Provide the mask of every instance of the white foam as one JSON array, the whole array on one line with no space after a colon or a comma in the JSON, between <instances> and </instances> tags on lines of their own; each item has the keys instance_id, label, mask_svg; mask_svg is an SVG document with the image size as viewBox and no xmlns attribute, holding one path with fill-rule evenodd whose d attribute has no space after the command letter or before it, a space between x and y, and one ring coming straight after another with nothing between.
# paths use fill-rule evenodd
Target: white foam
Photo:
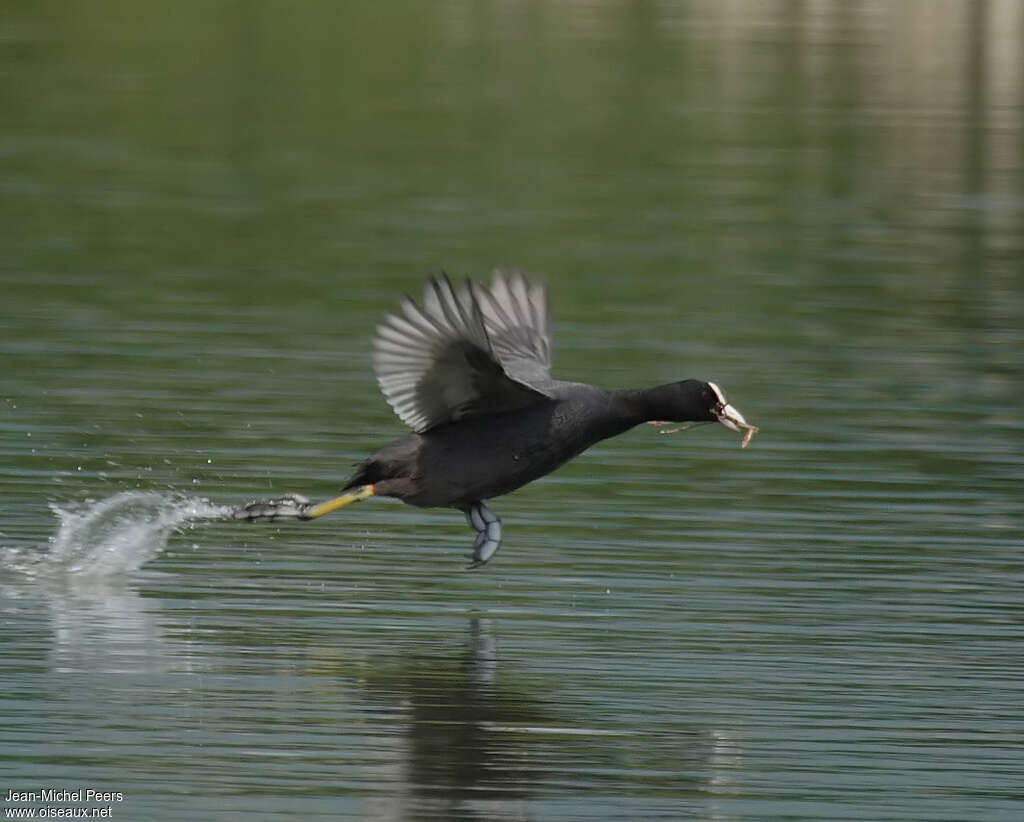
<instances>
[{"instance_id":1,"label":"white foam","mask_svg":"<svg viewBox=\"0 0 1024 822\"><path fill-rule=\"evenodd\" d=\"M45 549L35 551L7 549L0 556L0 564L15 572L34 577L44 574L63 573L84 577L106 577L133 571L160 554L165 549L171 533L199 521L225 518L233 510L227 506L219 506L200 498L154 492L129 491L102 500L69 506L50 505L59 520L57 529Z\"/></svg>"}]
</instances>

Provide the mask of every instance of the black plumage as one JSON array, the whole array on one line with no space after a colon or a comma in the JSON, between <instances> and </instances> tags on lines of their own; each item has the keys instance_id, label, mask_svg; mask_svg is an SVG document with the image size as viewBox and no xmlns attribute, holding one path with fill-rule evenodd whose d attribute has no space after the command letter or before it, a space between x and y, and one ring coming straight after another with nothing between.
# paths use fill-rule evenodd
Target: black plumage
<instances>
[{"instance_id":1,"label":"black plumage","mask_svg":"<svg viewBox=\"0 0 1024 822\"><path fill-rule=\"evenodd\" d=\"M744 434L744 447L756 431L726 400L716 383L690 379L646 389L610 390L586 384L554 380L551 376L550 322L546 289L518 274L495 273L490 289L469 281L457 292L446 276L429 278L422 307L405 297L401 312L386 317L375 339L374 366L382 392L398 416L414 430L367 457L344 486L341 496L317 504L297 496L253 502L236 510L235 518L253 520L310 519L371 496L390 496L421 507L450 507L462 510L477 533L472 565L480 565L491 559L501 542L501 523L485 503L549 473L595 444L644 422L721 423Z\"/></svg>"}]
</instances>

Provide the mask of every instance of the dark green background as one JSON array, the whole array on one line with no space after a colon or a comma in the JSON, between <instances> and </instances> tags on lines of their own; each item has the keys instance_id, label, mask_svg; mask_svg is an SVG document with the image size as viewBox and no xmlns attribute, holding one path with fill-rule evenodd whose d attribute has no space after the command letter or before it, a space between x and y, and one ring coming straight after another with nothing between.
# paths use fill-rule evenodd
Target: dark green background
<instances>
[{"instance_id":1,"label":"dark green background","mask_svg":"<svg viewBox=\"0 0 1024 822\"><path fill-rule=\"evenodd\" d=\"M1022 774L1022 378L1024 374L1024 73L1019 45L1024 18L1016 2L919 3L8 3L0 13L0 552L0 740L6 788L96 786L125 792L112 818L679 819L1016 819ZM375 501L299 527L195 525L140 571L108 582L14 571L27 556L45 552L65 509L136 488L230 503L274 492L332 493L363 454L402 431L376 390L368 355L375 322L434 270L485 277L494 266L521 268L549 282L555 313L556 376L628 387L690 376L716 380L762 432L747 451L721 427L663 437L646 428L601 445L552 477L493 504L507 526L504 550L481 572L461 570L472 537L459 516Z\"/></svg>"}]
</instances>

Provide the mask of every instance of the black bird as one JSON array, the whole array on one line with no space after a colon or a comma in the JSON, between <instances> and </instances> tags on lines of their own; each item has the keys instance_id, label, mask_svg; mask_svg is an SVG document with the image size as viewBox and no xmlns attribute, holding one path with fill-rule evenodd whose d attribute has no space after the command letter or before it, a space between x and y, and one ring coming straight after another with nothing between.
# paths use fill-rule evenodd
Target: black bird
<instances>
[{"instance_id":1,"label":"black bird","mask_svg":"<svg viewBox=\"0 0 1024 822\"><path fill-rule=\"evenodd\" d=\"M428 278L422 309L409 296L402 299L402 312L390 315L379 325L374 343L374 368L381 391L399 418L414 431L381 448L358 466L338 497L316 504L299 495L251 502L235 510L234 519L269 522L281 518L312 519L373 496L390 496L419 507L449 507L461 510L476 533L470 568L490 561L502 542L502 523L485 502L546 475L599 441L619 434L643 422L718 423L743 434L744 448L757 430L729 403L716 383L690 379L640 390L612 390L551 378L550 322L546 289L520 274L495 273L489 289L469 280L456 292L446 275Z\"/></svg>"}]
</instances>

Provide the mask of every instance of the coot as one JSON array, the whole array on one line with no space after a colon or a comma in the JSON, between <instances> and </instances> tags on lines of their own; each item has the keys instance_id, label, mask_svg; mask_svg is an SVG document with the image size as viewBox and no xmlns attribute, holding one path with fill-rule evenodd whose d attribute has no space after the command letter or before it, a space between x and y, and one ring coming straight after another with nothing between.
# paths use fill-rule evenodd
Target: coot
<instances>
[{"instance_id":1,"label":"coot","mask_svg":"<svg viewBox=\"0 0 1024 822\"><path fill-rule=\"evenodd\" d=\"M546 289L518 273L508 274L498 271L489 289L469 280L457 291L446 275L429 277L421 308L409 296L402 299L401 312L387 316L376 332L373 363L380 389L398 417L414 431L381 448L359 465L339 496L317 504L299 495L253 501L235 510L234 519L269 522L283 518L312 519L373 496L392 496L415 506L454 508L463 511L476 536L469 567L479 567L492 558L502 542L502 522L485 503L547 474L601 440L615 436L643 422L718 423L743 434L744 448L757 430L730 404L716 383L690 379L645 389L610 390L583 383L556 380L551 377L551 332Z\"/></svg>"}]
</instances>

